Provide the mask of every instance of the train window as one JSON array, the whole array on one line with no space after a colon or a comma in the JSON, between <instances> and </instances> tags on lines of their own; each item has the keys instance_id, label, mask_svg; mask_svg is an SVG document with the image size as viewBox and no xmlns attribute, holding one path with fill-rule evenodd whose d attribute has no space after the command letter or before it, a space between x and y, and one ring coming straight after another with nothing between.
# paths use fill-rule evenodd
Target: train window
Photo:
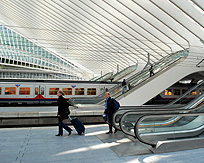
<instances>
[{"instance_id":1,"label":"train window","mask_svg":"<svg viewBox=\"0 0 204 163\"><path fill-rule=\"evenodd\" d=\"M57 93L59 90L59 88L50 88L49 91L49 95L57 95Z\"/></svg>"},{"instance_id":2,"label":"train window","mask_svg":"<svg viewBox=\"0 0 204 163\"><path fill-rule=\"evenodd\" d=\"M75 95L84 95L84 88L75 88Z\"/></svg>"},{"instance_id":3,"label":"train window","mask_svg":"<svg viewBox=\"0 0 204 163\"><path fill-rule=\"evenodd\" d=\"M16 95L16 87L5 87L5 95Z\"/></svg>"},{"instance_id":4,"label":"train window","mask_svg":"<svg viewBox=\"0 0 204 163\"><path fill-rule=\"evenodd\" d=\"M191 92L191 95L197 95L197 91L195 90Z\"/></svg>"},{"instance_id":5,"label":"train window","mask_svg":"<svg viewBox=\"0 0 204 163\"><path fill-rule=\"evenodd\" d=\"M35 89L35 95L38 95L39 89L37 86Z\"/></svg>"},{"instance_id":6,"label":"train window","mask_svg":"<svg viewBox=\"0 0 204 163\"><path fill-rule=\"evenodd\" d=\"M174 89L174 95L180 95L180 89Z\"/></svg>"},{"instance_id":7,"label":"train window","mask_svg":"<svg viewBox=\"0 0 204 163\"><path fill-rule=\"evenodd\" d=\"M182 89L182 94L184 94L189 90L186 89Z\"/></svg>"},{"instance_id":8,"label":"train window","mask_svg":"<svg viewBox=\"0 0 204 163\"><path fill-rule=\"evenodd\" d=\"M96 95L96 88L88 88L87 91L87 95Z\"/></svg>"},{"instance_id":9,"label":"train window","mask_svg":"<svg viewBox=\"0 0 204 163\"><path fill-rule=\"evenodd\" d=\"M200 95L204 93L204 90L201 89L199 92Z\"/></svg>"},{"instance_id":10,"label":"train window","mask_svg":"<svg viewBox=\"0 0 204 163\"><path fill-rule=\"evenodd\" d=\"M165 91L165 95L172 95L172 93L171 89L166 89Z\"/></svg>"},{"instance_id":11,"label":"train window","mask_svg":"<svg viewBox=\"0 0 204 163\"><path fill-rule=\"evenodd\" d=\"M0 88L0 96L1 94L1 86Z\"/></svg>"},{"instance_id":12,"label":"train window","mask_svg":"<svg viewBox=\"0 0 204 163\"><path fill-rule=\"evenodd\" d=\"M30 88L28 87L20 87L19 94L20 95L30 95Z\"/></svg>"},{"instance_id":13,"label":"train window","mask_svg":"<svg viewBox=\"0 0 204 163\"><path fill-rule=\"evenodd\" d=\"M63 88L62 91L63 91L65 95L72 95L72 88Z\"/></svg>"},{"instance_id":14,"label":"train window","mask_svg":"<svg viewBox=\"0 0 204 163\"><path fill-rule=\"evenodd\" d=\"M44 95L44 87L41 87L41 95Z\"/></svg>"}]
</instances>

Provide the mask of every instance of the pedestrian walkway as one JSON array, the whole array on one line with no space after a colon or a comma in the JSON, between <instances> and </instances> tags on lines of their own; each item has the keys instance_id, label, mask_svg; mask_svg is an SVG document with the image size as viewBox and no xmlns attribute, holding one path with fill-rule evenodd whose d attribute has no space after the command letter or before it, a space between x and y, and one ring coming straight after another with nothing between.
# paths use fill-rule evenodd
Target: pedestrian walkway
<instances>
[{"instance_id":1,"label":"pedestrian walkway","mask_svg":"<svg viewBox=\"0 0 204 163\"><path fill-rule=\"evenodd\" d=\"M55 135L58 131L58 127L39 127L17 128L0 128L0 142L1 146L0 151L0 162L5 163L19 162L20 163L41 163L45 162L76 163L164 163L168 162L175 163L199 163L203 162L204 158L204 148L198 149L167 153L159 154L151 154L149 147L132 140L125 136L120 132L113 134L108 135L104 133L107 132L108 128L107 124L102 124L98 125L86 125L86 131L85 135L79 136L74 129L72 135L68 136L65 130L64 132L64 136L60 137L56 137Z\"/></svg>"}]
</instances>

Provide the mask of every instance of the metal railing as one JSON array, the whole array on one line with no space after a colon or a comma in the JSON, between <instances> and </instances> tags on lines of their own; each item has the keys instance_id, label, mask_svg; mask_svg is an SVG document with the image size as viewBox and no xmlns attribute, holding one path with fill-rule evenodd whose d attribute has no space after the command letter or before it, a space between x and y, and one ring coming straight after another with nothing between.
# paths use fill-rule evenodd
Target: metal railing
<instances>
[{"instance_id":1,"label":"metal railing","mask_svg":"<svg viewBox=\"0 0 204 163\"><path fill-rule=\"evenodd\" d=\"M188 49L180 51L179 51L163 58L154 64L153 63L154 69L154 73L157 74L158 74L167 70L172 66L180 61L181 58L183 58L187 57L189 51L188 52ZM141 71L130 77L131 78L126 79L126 83L131 87L131 90L135 89L138 86L142 83L143 83L148 79L150 78L149 71L148 69ZM108 90L112 98L117 98L121 96L122 94L122 89L121 84L117 84L117 85ZM92 98L96 100L92 100L90 104L104 105L105 99L104 98L105 93L103 93L101 94L94 98ZM83 100L88 100L91 98L71 98L73 104L76 104ZM130 90L126 89L125 89L124 93L128 92Z\"/></svg>"},{"instance_id":2,"label":"metal railing","mask_svg":"<svg viewBox=\"0 0 204 163\"><path fill-rule=\"evenodd\" d=\"M120 130L124 133L131 136L135 137L135 135L133 132L133 126L135 126L135 123L141 116L146 115L152 114L156 114L161 113L159 114L170 113L180 113L199 112L202 108L203 110L204 98L204 94L203 94L196 99L185 106L177 108L149 108L137 110L131 110L133 111L128 110L124 111L124 112L120 117L120 118L116 119L117 117L117 115L115 119L113 119L113 124L116 128ZM163 120L162 124L164 125L168 124L172 124L172 122L176 122L180 120L181 117L177 117L173 119L165 119L165 123ZM149 124L149 126L153 126L155 124L153 123L151 124ZM119 119L119 124L115 121ZM121 114L117 114L118 116Z\"/></svg>"},{"instance_id":3,"label":"metal railing","mask_svg":"<svg viewBox=\"0 0 204 163\"><path fill-rule=\"evenodd\" d=\"M136 138L143 143L150 145L154 147L156 146L158 141L170 139L173 139L193 137L199 136L204 130L204 114L203 112L201 113L176 113L163 114L145 115L139 118L136 123L134 127L134 131L135 135ZM149 120L157 122L160 117L162 119L167 118L171 118L173 117L183 117L183 121L184 120L188 121L183 124L178 124L175 126L171 125L170 127L169 125L165 127L163 125L162 127L157 125L149 127L144 128L144 126L141 130L141 128L146 120L147 124Z\"/></svg>"}]
</instances>

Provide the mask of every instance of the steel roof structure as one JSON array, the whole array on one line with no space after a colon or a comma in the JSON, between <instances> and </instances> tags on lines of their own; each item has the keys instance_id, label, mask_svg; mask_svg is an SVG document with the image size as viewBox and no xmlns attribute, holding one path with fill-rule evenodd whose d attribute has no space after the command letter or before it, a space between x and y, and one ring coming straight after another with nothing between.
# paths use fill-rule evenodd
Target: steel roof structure
<instances>
[{"instance_id":1,"label":"steel roof structure","mask_svg":"<svg viewBox=\"0 0 204 163\"><path fill-rule=\"evenodd\" d=\"M150 55L150 59L153 63L174 52L188 48L194 47L199 49L195 56L200 57L204 51L204 0L113 0L0 0L0 20L1 24L23 35L30 40L63 57L76 65L91 75L104 74L110 72L116 72L118 65L121 70L131 65L138 63L140 70L144 67L148 60L148 52Z\"/></svg>"}]
</instances>

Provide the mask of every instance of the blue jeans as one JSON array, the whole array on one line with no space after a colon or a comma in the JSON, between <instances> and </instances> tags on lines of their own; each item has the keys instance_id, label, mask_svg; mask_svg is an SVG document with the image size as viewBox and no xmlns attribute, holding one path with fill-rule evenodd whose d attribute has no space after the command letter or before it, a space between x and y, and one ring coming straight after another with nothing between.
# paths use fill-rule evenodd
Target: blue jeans
<instances>
[{"instance_id":1,"label":"blue jeans","mask_svg":"<svg viewBox=\"0 0 204 163\"><path fill-rule=\"evenodd\" d=\"M71 133L70 132L73 130L67 126L67 125L62 122L62 120L58 119L59 129L59 135L63 135L63 127L67 132Z\"/></svg>"}]
</instances>

